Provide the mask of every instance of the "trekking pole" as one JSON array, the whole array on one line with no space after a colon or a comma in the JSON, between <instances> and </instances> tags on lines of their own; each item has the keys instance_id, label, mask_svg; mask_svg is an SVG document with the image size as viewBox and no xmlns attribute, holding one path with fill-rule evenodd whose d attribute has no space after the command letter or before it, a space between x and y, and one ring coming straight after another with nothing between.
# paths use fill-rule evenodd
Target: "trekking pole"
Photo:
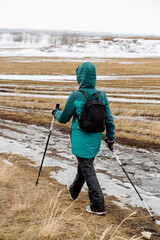
<instances>
[{"instance_id":1,"label":"trekking pole","mask_svg":"<svg viewBox=\"0 0 160 240\"><path fill-rule=\"evenodd\" d=\"M156 220L153 216L151 212L143 199L135 186L130 178L123 165L119 159L113 149L112 152L114 155L119 164L123 171L126 175L128 179L138 195L140 199L143 203L148 212L152 218L153 221L156 222Z\"/></svg>"},{"instance_id":2,"label":"trekking pole","mask_svg":"<svg viewBox=\"0 0 160 240\"><path fill-rule=\"evenodd\" d=\"M47 141L43 155L43 156L41 164L38 175L36 182L35 183L37 187L38 183L38 182L42 168L44 160L48 145L49 141L52 131L52 130L54 123L54 117L53 117L50 128L48 137ZM56 104L56 107L54 108L59 109L60 105L61 104Z\"/></svg>"}]
</instances>

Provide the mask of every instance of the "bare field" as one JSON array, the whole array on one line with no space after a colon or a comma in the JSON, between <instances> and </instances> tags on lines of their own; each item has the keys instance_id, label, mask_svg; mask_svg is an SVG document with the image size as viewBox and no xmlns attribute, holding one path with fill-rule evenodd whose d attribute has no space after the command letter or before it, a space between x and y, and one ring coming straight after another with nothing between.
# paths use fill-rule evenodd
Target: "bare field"
<instances>
[{"instance_id":1,"label":"bare field","mask_svg":"<svg viewBox=\"0 0 160 240\"><path fill-rule=\"evenodd\" d=\"M60 74L75 74L75 69L82 63L80 59L79 62L66 62L58 58L53 58L43 57L43 59L49 61L35 62L30 62L28 61L37 60L41 60L41 57L18 57L18 61L23 60L20 62L16 62L17 57L0 57L0 72L10 74L42 74L42 75L46 74L50 75L59 73ZM114 58L106 59L106 62L96 62L94 63L97 70L98 75L108 74L127 75L156 74L160 74L160 58L140 58L136 59L136 58L131 59L123 58L118 59ZM51 60L59 60L59 62L55 62ZM26 59L28 62L22 62ZM87 57L87 62L89 59Z\"/></svg>"},{"instance_id":2,"label":"bare field","mask_svg":"<svg viewBox=\"0 0 160 240\"><path fill-rule=\"evenodd\" d=\"M111 109L115 118L116 130L116 139L125 140L129 145L133 140L135 145L139 145L145 147L155 148L159 151L160 139L160 89L160 58L143 59L110 59L105 62L95 63L99 78L97 81L97 88L106 92L106 94L109 100ZM1 118L5 119L9 119L31 123L40 124L49 124L52 118L51 112L56 103L60 103L62 110L70 93L78 88L77 80L65 80L65 75L63 80L33 80L19 80L15 78L11 79L1 79L0 112ZM2 74L23 75L51 75L60 76L63 74L75 76L75 69L82 62L55 62L51 61L43 62L30 62L34 58L24 57L22 59L27 59L27 62L16 62L16 58L10 57L0 57L0 71ZM105 80L100 75L106 75L112 77Z\"/></svg>"}]
</instances>

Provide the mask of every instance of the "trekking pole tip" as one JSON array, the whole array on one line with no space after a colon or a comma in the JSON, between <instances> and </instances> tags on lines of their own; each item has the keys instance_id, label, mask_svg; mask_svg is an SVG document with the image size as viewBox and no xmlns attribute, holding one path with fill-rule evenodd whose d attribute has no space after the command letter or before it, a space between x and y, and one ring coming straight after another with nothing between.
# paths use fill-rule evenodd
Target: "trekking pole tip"
<instances>
[{"instance_id":1,"label":"trekking pole tip","mask_svg":"<svg viewBox=\"0 0 160 240\"><path fill-rule=\"evenodd\" d=\"M154 216L152 216L152 220L155 222L156 222L156 218L155 220Z\"/></svg>"},{"instance_id":2,"label":"trekking pole tip","mask_svg":"<svg viewBox=\"0 0 160 240\"><path fill-rule=\"evenodd\" d=\"M38 179L35 183L36 185L35 186L39 185L38 184Z\"/></svg>"}]
</instances>

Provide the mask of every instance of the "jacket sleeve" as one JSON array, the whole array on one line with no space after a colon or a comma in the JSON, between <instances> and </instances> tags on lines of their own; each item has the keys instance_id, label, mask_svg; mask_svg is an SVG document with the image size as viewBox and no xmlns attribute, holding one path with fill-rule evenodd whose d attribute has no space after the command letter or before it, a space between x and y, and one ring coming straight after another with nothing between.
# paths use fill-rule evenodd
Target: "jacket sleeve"
<instances>
[{"instance_id":1,"label":"jacket sleeve","mask_svg":"<svg viewBox=\"0 0 160 240\"><path fill-rule=\"evenodd\" d=\"M74 103L74 91L69 97L67 101L63 111L57 110L54 115L55 118L58 122L63 123L67 123L71 118L72 117L75 110Z\"/></svg>"},{"instance_id":2,"label":"jacket sleeve","mask_svg":"<svg viewBox=\"0 0 160 240\"><path fill-rule=\"evenodd\" d=\"M114 121L111 110L110 109L108 99L107 100L106 96L104 92L105 98L106 114L106 123L105 121L106 125L106 132L107 140L112 141L114 140L115 134L115 128Z\"/></svg>"}]
</instances>

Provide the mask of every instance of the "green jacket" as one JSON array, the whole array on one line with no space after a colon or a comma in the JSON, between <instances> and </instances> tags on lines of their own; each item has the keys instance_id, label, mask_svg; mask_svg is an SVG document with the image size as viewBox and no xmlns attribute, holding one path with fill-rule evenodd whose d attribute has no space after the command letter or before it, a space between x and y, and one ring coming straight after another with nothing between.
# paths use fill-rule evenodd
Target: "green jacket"
<instances>
[{"instance_id":1,"label":"green jacket","mask_svg":"<svg viewBox=\"0 0 160 240\"><path fill-rule=\"evenodd\" d=\"M71 118L73 116L72 124L71 129L71 137L72 153L77 156L83 158L91 158L96 156L99 151L101 143L102 137L102 133L87 133L82 130L79 125L75 112L77 113L80 118L84 106L87 101L86 97L79 91L75 91L71 93L68 99L63 111L57 110L54 114L55 119L60 123L64 123L68 122ZM90 98L92 94L97 93L97 89L95 88L96 82L96 70L93 64L89 62L85 62L76 69L77 80L79 84L79 89L82 89L88 96ZM106 131L107 139L111 141L114 140L115 131L115 127L111 111L109 107L108 101L104 92L101 92L99 98L106 106Z\"/></svg>"}]
</instances>

